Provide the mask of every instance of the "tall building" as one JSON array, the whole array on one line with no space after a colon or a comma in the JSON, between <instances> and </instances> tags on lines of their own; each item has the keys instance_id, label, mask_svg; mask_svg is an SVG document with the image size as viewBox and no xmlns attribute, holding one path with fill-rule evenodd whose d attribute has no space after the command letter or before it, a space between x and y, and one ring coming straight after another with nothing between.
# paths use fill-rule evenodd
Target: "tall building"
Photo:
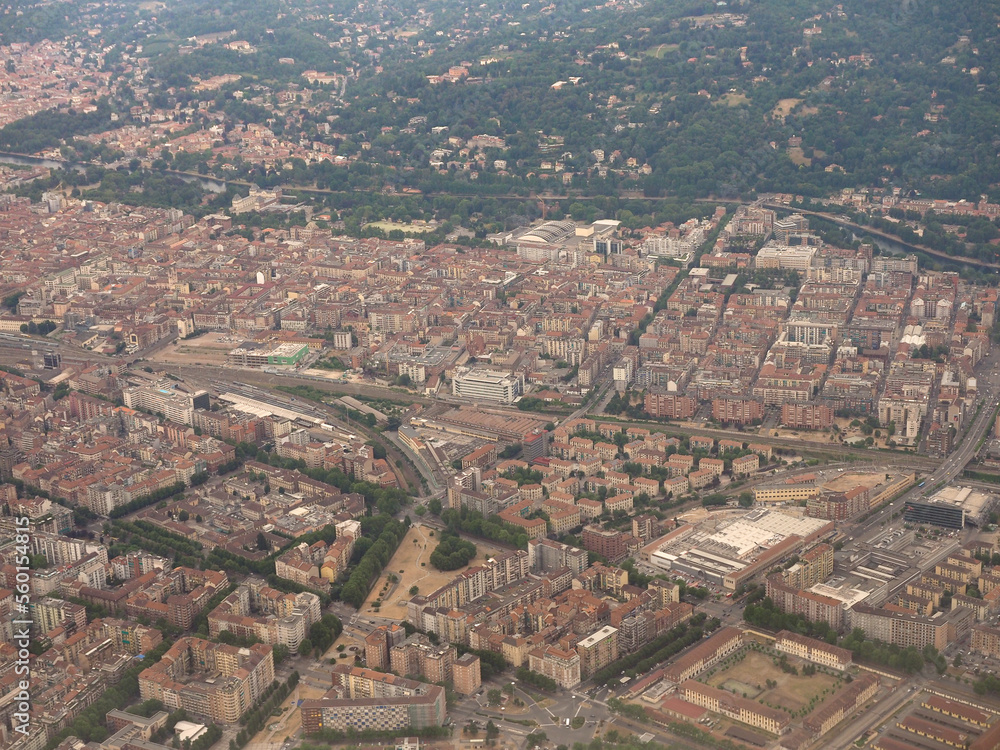
<instances>
[{"instance_id":1,"label":"tall building","mask_svg":"<svg viewBox=\"0 0 1000 750\"><path fill-rule=\"evenodd\" d=\"M470 653L466 653L455 660L452 667L453 673L453 683L455 691L464 695L473 695L481 686L481 662L480 657Z\"/></svg>"},{"instance_id":2,"label":"tall building","mask_svg":"<svg viewBox=\"0 0 1000 750\"><path fill-rule=\"evenodd\" d=\"M394 647L403 643L406 638L405 630L400 624L384 625L378 627L366 637L365 654L365 661L367 668L386 672L390 669L390 650Z\"/></svg>"},{"instance_id":3,"label":"tall building","mask_svg":"<svg viewBox=\"0 0 1000 750\"><path fill-rule=\"evenodd\" d=\"M610 626L605 626L579 642L576 647L577 652L580 658L580 666L581 676L585 678L614 661L618 658L618 629Z\"/></svg>"},{"instance_id":4,"label":"tall building","mask_svg":"<svg viewBox=\"0 0 1000 750\"><path fill-rule=\"evenodd\" d=\"M586 551L581 549L547 539L533 539L528 542L528 561L532 572L539 573L550 572L564 568L569 568L574 575L582 574L588 565L588 555Z\"/></svg>"},{"instance_id":5,"label":"tall building","mask_svg":"<svg viewBox=\"0 0 1000 750\"><path fill-rule=\"evenodd\" d=\"M124 389L122 394L125 407L136 408L150 412L163 414L168 420L181 424L192 425L194 409L210 409L210 395L204 390L191 393L178 390L166 381L150 386L142 386Z\"/></svg>"},{"instance_id":6,"label":"tall building","mask_svg":"<svg viewBox=\"0 0 1000 750\"><path fill-rule=\"evenodd\" d=\"M403 642L390 648L389 653L390 670L398 674L420 676L432 683L447 682L452 680L454 663L457 658L455 646L435 646L424 634L415 634Z\"/></svg>"}]
</instances>

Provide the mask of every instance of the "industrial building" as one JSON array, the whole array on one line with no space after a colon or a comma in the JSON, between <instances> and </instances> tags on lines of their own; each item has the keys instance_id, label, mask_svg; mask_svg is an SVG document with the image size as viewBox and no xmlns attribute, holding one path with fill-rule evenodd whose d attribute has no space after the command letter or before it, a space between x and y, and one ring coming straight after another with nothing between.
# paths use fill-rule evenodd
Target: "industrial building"
<instances>
[{"instance_id":1,"label":"industrial building","mask_svg":"<svg viewBox=\"0 0 1000 750\"><path fill-rule=\"evenodd\" d=\"M827 520L796 516L771 509L755 509L742 516L720 520L708 520L679 534L671 533L647 546L646 551L650 564L658 569L686 575L726 586L744 573L750 577L802 549L816 540L833 532L835 526Z\"/></svg>"}]
</instances>

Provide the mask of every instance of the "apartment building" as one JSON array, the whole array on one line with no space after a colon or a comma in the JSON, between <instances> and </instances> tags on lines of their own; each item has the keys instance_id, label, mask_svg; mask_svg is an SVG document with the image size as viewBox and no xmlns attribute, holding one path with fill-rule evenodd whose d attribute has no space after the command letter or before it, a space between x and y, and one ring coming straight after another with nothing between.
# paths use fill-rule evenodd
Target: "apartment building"
<instances>
[{"instance_id":1,"label":"apartment building","mask_svg":"<svg viewBox=\"0 0 1000 750\"><path fill-rule=\"evenodd\" d=\"M587 551L548 539L533 539L528 542L528 564L532 572L539 573L549 572L568 567L574 575L582 574L588 565L588 556Z\"/></svg>"},{"instance_id":2,"label":"apartment building","mask_svg":"<svg viewBox=\"0 0 1000 750\"><path fill-rule=\"evenodd\" d=\"M361 668L335 665L333 669L333 688L321 698L304 700L301 707L302 727L307 734L329 729L341 731L354 730L398 731L404 729L420 729L432 726L442 726L446 717L445 688Z\"/></svg>"},{"instance_id":3,"label":"apartment building","mask_svg":"<svg viewBox=\"0 0 1000 750\"><path fill-rule=\"evenodd\" d=\"M827 622L831 628L840 631L844 625L844 615L843 604L838 600L785 584L780 574L768 576L766 584L767 595L782 612L799 614L810 620Z\"/></svg>"},{"instance_id":4,"label":"apartment building","mask_svg":"<svg viewBox=\"0 0 1000 750\"><path fill-rule=\"evenodd\" d=\"M454 691L464 695L471 695L478 691L482 684L481 675L481 661L479 657L469 652L455 659L452 668Z\"/></svg>"},{"instance_id":5,"label":"apartment building","mask_svg":"<svg viewBox=\"0 0 1000 750\"><path fill-rule=\"evenodd\" d=\"M602 556L611 563L617 563L636 553L641 546L641 541L629 534L615 530L609 530L596 526L586 526L582 533L582 540L585 548Z\"/></svg>"},{"instance_id":6,"label":"apartment building","mask_svg":"<svg viewBox=\"0 0 1000 750\"><path fill-rule=\"evenodd\" d=\"M580 671L581 677L586 678L598 670L606 666L618 658L618 629L610 626L605 626L582 640L576 645L576 650L580 658Z\"/></svg>"},{"instance_id":7,"label":"apartment building","mask_svg":"<svg viewBox=\"0 0 1000 750\"><path fill-rule=\"evenodd\" d=\"M951 643L964 637L971 629L975 616L971 609L960 607L946 613L942 613L929 617L907 612L894 611L886 608L880 609L857 603L851 610L851 626L864 630L867 638L880 640L903 647L913 646L921 650L931 644L941 652Z\"/></svg>"},{"instance_id":8,"label":"apartment building","mask_svg":"<svg viewBox=\"0 0 1000 750\"><path fill-rule=\"evenodd\" d=\"M825 581L832 576L834 567L834 549L830 544L820 543L803 552L796 563L782 573L783 581L790 587L801 589L807 589L817 584Z\"/></svg>"},{"instance_id":9,"label":"apartment building","mask_svg":"<svg viewBox=\"0 0 1000 750\"><path fill-rule=\"evenodd\" d=\"M581 682L581 657L577 650L565 649L551 645L537 648L528 653L528 663L529 669L552 679L559 685L567 689L572 689Z\"/></svg>"},{"instance_id":10,"label":"apartment building","mask_svg":"<svg viewBox=\"0 0 1000 750\"><path fill-rule=\"evenodd\" d=\"M263 644L255 644L247 648L215 643L194 637L185 637L180 639L166 652L158 663L142 671L139 676L140 697L144 700L158 699L171 711L183 708L191 714L208 718L217 723L233 724L254 705L274 679L272 646Z\"/></svg>"},{"instance_id":11,"label":"apartment building","mask_svg":"<svg viewBox=\"0 0 1000 750\"><path fill-rule=\"evenodd\" d=\"M971 649L976 652L991 657L1000 657L1000 629L981 624L978 624L972 627L971 645Z\"/></svg>"}]
</instances>

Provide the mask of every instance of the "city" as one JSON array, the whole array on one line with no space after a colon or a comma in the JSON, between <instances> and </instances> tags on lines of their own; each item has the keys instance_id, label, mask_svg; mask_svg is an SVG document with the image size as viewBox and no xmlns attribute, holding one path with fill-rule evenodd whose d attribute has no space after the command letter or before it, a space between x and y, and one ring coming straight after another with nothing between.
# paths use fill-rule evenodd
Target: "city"
<instances>
[{"instance_id":1,"label":"city","mask_svg":"<svg viewBox=\"0 0 1000 750\"><path fill-rule=\"evenodd\" d=\"M0 15L0 610L0 750L573 749L1000 750L1000 209L996 8L866 4L645 2L450 5L437 0L339 6L328 1L87 3L13 2Z\"/></svg>"}]
</instances>

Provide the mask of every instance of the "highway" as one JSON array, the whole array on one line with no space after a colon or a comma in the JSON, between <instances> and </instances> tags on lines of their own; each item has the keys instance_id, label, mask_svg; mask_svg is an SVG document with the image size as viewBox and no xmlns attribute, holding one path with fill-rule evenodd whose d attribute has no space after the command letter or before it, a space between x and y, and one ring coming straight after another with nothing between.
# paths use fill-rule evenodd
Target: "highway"
<instances>
[{"instance_id":1,"label":"highway","mask_svg":"<svg viewBox=\"0 0 1000 750\"><path fill-rule=\"evenodd\" d=\"M959 443L947 458L942 461L935 470L923 478L922 485L914 487L882 510L865 521L859 533L855 533L853 543L845 548L861 548L882 531L882 523L891 520L893 514L900 511L908 500L915 500L931 493L936 486L951 482L961 475L966 465L974 455L980 439L987 430L992 427L992 417L998 402L997 395L1000 391L1000 374L995 371L1000 352L994 351L982 364L982 389L979 412L972 424L959 439Z\"/></svg>"}]
</instances>

